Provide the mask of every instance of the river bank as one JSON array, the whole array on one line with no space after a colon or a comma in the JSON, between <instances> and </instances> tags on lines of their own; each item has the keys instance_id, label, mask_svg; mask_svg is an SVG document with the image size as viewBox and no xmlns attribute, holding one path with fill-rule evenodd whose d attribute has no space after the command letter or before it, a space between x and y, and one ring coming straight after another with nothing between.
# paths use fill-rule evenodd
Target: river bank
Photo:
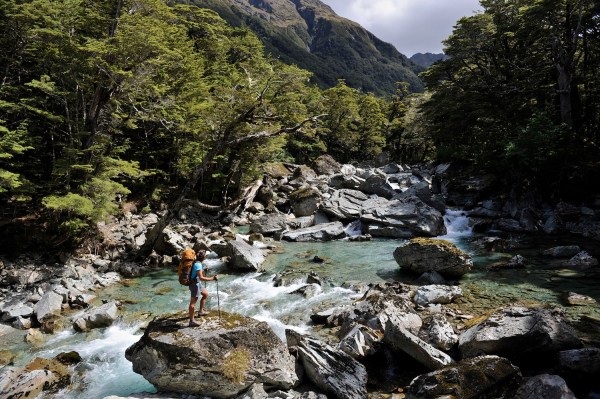
<instances>
[{"instance_id":1,"label":"river bank","mask_svg":"<svg viewBox=\"0 0 600 399\"><path fill-rule=\"evenodd\" d=\"M194 209L188 209L182 221L165 233L161 251L150 258L146 264L135 264L120 257L118 249L130 246L143 232L141 220L153 218L133 215L116 225L141 231L128 237L116 228L109 229L122 237L118 244L101 256L87 257L95 276L91 288L96 289L97 301L116 301L122 305L119 316L110 327L77 334L67 322L53 333L43 334L38 346L19 342L26 333L19 330L2 336L11 347L13 366L23 366L36 356L52 357L63 351L77 350L82 355L83 363L73 367L76 372L70 387L58 391L65 397L103 397L107 395L126 395L155 389L131 370L123 355L125 349L140 337L141 328L155 315L178 311L186 307L187 293L178 286L171 266L181 245L192 242L215 249L212 261L213 270L231 273L220 282L220 304L224 310L266 321L281 339L285 339L285 330L290 329L331 341L335 332L317 325L308 316L318 311L345 305L360 297L369 284L393 280L416 285L416 277L402 272L393 258L393 251L405 242L405 238L377 238L366 241L339 240L328 242L278 242L255 235L252 240L258 249L270 248L271 253L257 270L240 271L240 265L232 269L219 259L230 250L223 246L226 237L235 238L235 231L217 229L209 232L193 222ZM541 240L521 232L485 235L473 234L474 223L467 218L468 212L444 210L446 235L440 236L454 242L473 257L473 269L457 282L463 291L463 297L440 308L458 334L486 315L513 304L562 308L587 346L597 346L600 315L597 304L569 305L564 296L571 291L596 300L600 297L595 285L598 277L597 268L565 264L571 259L544 255L542 251L558 246L579 245L579 252L585 251L597 258L595 241L569 236L545 236ZM394 226L386 229L384 225L362 229L347 224L345 231L367 240L370 233L381 231L406 233ZM75 321L84 310L68 309L77 297L73 290L60 306L65 320ZM132 279L97 290L96 280L116 271ZM36 277L21 285L28 295L41 294L28 290L53 287L46 279ZM322 282L313 294L298 290L307 285L305 277L314 272ZM518 254L527 260L516 267L505 268ZM285 271L293 273L287 284L275 285ZM372 394L388 392L379 385L369 387ZM296 217L296 230L310 221ZM211 286L211 309L215 307L215 286ZM260 211L253 214L252 219L259 220ZM401 386L411 381L395 382ZM315 264L315 256L323 261ZM92 308L99 303L91 301Z\"/></svg>"}]
</instances>

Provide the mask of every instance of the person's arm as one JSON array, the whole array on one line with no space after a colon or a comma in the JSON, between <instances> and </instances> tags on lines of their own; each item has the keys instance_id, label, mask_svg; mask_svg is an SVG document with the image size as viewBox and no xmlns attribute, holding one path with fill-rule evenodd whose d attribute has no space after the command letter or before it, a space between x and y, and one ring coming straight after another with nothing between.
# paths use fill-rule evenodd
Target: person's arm
<instances>
[{"instance_id":1,"label":"person's arm","mask_svg":"<svg viewBox=\"0 0 600 399\"><path fill-rule=\"evenodd\" d=\"M216 275L212 277L204 276L204 272L203 268L201 268L198 273L199 279L202 281L213 281L218 279L218 275Z\"/></svg>"}]
</instances>

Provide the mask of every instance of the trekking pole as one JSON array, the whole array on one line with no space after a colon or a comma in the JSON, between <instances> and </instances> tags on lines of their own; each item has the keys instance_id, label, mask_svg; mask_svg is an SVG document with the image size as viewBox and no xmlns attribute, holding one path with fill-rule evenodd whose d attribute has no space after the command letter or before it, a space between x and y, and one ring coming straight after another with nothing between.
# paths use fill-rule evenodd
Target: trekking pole
<instances>
[{"instance_id":1,"label":"trekking pole","mask_svg":"<svg viewBox=\"0 0 600 399\"><path fill-rule=\"evenodd\" d=\"M219 289L218 276L215 281L216 281L217 299L218 305L219 323L221 323L221 319L220 302L219 293Z\"/></svg>"}]
</instances>

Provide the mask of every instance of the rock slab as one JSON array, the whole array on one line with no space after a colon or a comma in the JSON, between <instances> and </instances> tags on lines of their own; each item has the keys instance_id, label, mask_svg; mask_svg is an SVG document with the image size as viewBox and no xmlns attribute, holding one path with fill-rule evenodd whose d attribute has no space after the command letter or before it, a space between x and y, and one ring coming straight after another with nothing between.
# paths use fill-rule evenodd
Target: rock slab
<instances>
[{"instance_id":1,"label":"rock slab","mask_svg":"<svg viewBox=\"0 0 600 399\"><path fill-rule=\"evenodd\" d=\"M295 367L295 360L289 353L285 344L276 336L267 323L221 311L221 317L207 316L198 319L200 327L188 327L188 317L183 313L159 317L150 323L141 339L126 350L126 358L132 362L134 371L140 374L160 390L220 398L235 397L255 383L261 383L272 389L290 389L298 383Z\"/></svg>"}]
</instances>

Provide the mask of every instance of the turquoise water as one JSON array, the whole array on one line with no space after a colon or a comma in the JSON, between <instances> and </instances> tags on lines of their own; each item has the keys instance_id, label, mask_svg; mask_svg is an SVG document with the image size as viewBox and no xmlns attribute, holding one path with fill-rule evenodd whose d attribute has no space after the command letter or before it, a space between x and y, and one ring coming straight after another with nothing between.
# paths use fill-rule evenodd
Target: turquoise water
<instances>
[{"instance_id":1,"label":"turquoise water","mask_svg":"<svg viewBox=\"0 0 600 399\"><path fill-rule=\"evenodd\" d=\"M211 294L207 306L212 313L220 309L236 312L267 322L283 340L285 328L290 328L306 333L314 332L309 315L316 310L323 310L359 297L355 292L339 287L343 282L352 281L365 283L398 280L410 283L416 277L401 272L393 257L393 251L405 241L376 239L368 242L339 241L326 243L277 243L278 248L267 260L264 273L230 274L217 259L207 261L212 273L224 273L218 284L209 281L207 288ZM108 395L127 395L132 393L154 391L154 387L132 371L131 365L124 357L124 350L140 338L142 326L155 315L186 310L190 294L186 287L179 286L174 270L167 269L155 271L141 278L130 280L105 290L98 296L102 299L117 299L123 303L123 318L112 327L83 334L73 332L70 328L49 338L40 349L13 346L14 350L22 352L17 362L22 365L35 356L51 357L61 352L75 350L82 354L83 362L77 366L73 390L62 393L64 398L101 398ZM465 292L465 297L452 306L476 317L502 307L518 303L539 305L564 306L562 296L565 291L574 291L600 300L599 269L576 271L561 269L557 262L540 257L540 247L546 248L555 244L548 242L530 242L508 254L483 252L473 244L475 238L468 227L468 220L457 213L450 213L447 223L449 234L445 237L473 256L474 270L462 278L460 284ZM307 298L293 292L303 285L299 282L286 287L273 287L274 274L285 271L304 278L311 272L316 272L325 283L315 297ZM568 315L575 324L585 320L600 320L600 307L594 306L564 307ZM488 267L499 260L508 258L518 252L529 260L529 266L523 270L492 270ZM585 331L592 339L597 338L598 331L592 328ZM313 263L314 255L324 259L324 263Z\"/></svg>"}]
</instances>

